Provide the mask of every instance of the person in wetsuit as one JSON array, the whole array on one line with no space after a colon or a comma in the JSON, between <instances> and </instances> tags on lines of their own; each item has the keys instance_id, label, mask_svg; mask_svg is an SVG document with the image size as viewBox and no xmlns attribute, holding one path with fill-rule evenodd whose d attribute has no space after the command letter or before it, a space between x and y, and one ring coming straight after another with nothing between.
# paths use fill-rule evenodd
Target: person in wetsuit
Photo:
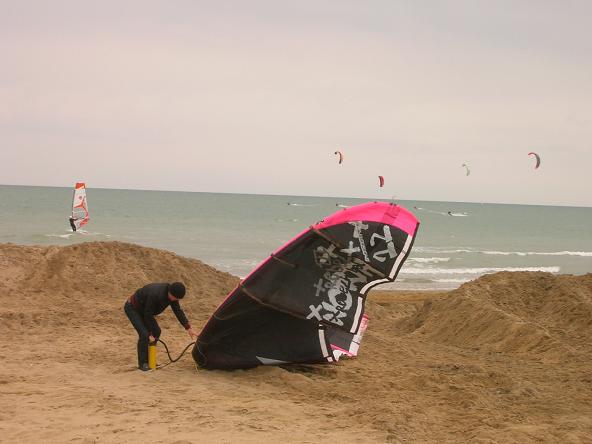
<instances>
[{"instance_id":1,"label":"person in wetsuit","mask_svg":"<svg viewBox=\"0 0 592 444\"><path fill-rule=\"evenodd\" d=\"M126 314L139 336L137 345L138 363L138 369L145 371L149 370L148 363L148 343L155 342L160 336L161 330L154 316L161 313L170 305L178 320L192 338L197 337L197 333L193 330L178 301L185 296L186 290L184 284L180 282L171 283L155 283L149 284L137 290L125 303L124 310Z\"/></svg>"},{"instance_id":2,"label":"person in wetsuit","mask_svg":"<svg viewBox=\"0 0 592 444\"><path fill-rule=\"evenodd\" d=\"M76 226L74 222L75 222L75 219L72 217L70 217L69 220L72 229L75 233L77 231Z\"/></svg>"}]
</instances>

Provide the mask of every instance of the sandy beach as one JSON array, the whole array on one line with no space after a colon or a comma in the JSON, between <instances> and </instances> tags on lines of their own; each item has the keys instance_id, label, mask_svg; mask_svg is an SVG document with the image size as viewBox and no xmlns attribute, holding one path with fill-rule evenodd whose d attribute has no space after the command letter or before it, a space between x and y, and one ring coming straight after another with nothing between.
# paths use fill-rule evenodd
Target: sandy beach
<instances>
[{"instance_id":1,"label":"sandy beach","mask_svg":"<svg viewBox=\"0 0 592 444\"><path fill-rule=\"evenodd\" d=\"M187 259L166 251L117 242L95 242L63 247L0 245L0 327L4 333L0 374L0 442L59 442L250 443L273 442L308 443L331 442L590 442L592 432L592 274L577 276L532 272L490 274L450 292L371 292L366 307L371 320L357 359L339 361L338 365L302 365L234 371L197 370L189 352L179 362L146 374L136 370L135 333L122 309L126 297L146 283L182 280L189 290L181 305L198 331L227 293L239 282L236 277L216 270L195 259ZM191 341L169 309L159 317L164 339L175 356ZM163 349L159 349L159 362L167 362Z\"/></svg>"}]
</instances>

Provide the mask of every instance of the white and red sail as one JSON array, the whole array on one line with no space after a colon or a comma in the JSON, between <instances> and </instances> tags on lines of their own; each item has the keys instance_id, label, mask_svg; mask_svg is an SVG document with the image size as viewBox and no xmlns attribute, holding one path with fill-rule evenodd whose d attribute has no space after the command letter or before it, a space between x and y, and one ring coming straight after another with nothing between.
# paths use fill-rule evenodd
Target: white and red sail
<instances>
[{"instance_id":1,"label":"white and red sail","mask_svg":"<svg viewBox=\"0 0 592 444\"><path fill-rule=\"evenodd\" d=\"M75 186L73 197L72 206L72 211L70 221L73 230L76 231L87 224L89 220L89 214L86 193L85 183L81 182L77 182Z\"/></svg>"}]
</instances>

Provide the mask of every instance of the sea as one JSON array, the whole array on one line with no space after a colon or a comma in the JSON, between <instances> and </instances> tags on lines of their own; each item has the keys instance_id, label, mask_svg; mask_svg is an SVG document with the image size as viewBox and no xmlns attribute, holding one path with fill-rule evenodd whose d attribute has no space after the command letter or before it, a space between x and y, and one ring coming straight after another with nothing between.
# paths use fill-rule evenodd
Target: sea
<instances>
[{"instance_id":1,"label":"sea","mask_svg":"<svg viewBox=\"0 0 592 444\"><path fill-rule=\"evenodd\" d=\"M183 256L196 258L220 270L243 277L278 248L311 225L344 208L369 201L368 199L325 197L102 189L86 189L91 222L83 230L73 233L68 222L70 214L73 190L69 188L0 185L0 242L30 245L66 245L91 241L123 241L171 251ZM395 202L413 212L421 222L414 246L395 283L382 284L381 289L430 290L449 290L485 274L501 271L538 271L578 275L592 272L592 207L578 207L403 200Z\"/></svg>"}]
</instances>

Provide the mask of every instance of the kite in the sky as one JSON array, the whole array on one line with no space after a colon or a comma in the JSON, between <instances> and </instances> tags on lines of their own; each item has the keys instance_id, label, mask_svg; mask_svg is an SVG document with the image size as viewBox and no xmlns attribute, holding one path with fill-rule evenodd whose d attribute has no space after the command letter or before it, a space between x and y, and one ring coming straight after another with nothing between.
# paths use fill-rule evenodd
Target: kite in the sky
<instances>
[{"instance_id":1,"label":"kite in the sky","mask_svg":"<svg viewBox=\"0 0 592 444\"><path fill-rule=\"evenodd\" d=\"M339 156L339 163L340 165L343 161L343 157L344 159L343 153L340 151L335 151L334 154Z\"/></svg>"},{"instance_id":2,"label":"kite in the sky","mask_svg":"<svg viewBox=\"0 0 592 444\"><path fill-rule=\"evenodd\" d=\"M535 157L536 161L536 163L534 169L538 169L540 165L541 161L540 157L537 153L533 152L529 152L528 155L533 155Z\"/></svg>"},{"instance_id":3,"label":"kite in the sky","mask_svg":"<svg viewBox=\"0 0 592 444\"><path fill-rule=\"evenodd\" d=\"M469 176L470 174L470 168L468 163L463 163L462 166L463 167L466 169L466 176Z\"/></svg>"}]
</instances>

